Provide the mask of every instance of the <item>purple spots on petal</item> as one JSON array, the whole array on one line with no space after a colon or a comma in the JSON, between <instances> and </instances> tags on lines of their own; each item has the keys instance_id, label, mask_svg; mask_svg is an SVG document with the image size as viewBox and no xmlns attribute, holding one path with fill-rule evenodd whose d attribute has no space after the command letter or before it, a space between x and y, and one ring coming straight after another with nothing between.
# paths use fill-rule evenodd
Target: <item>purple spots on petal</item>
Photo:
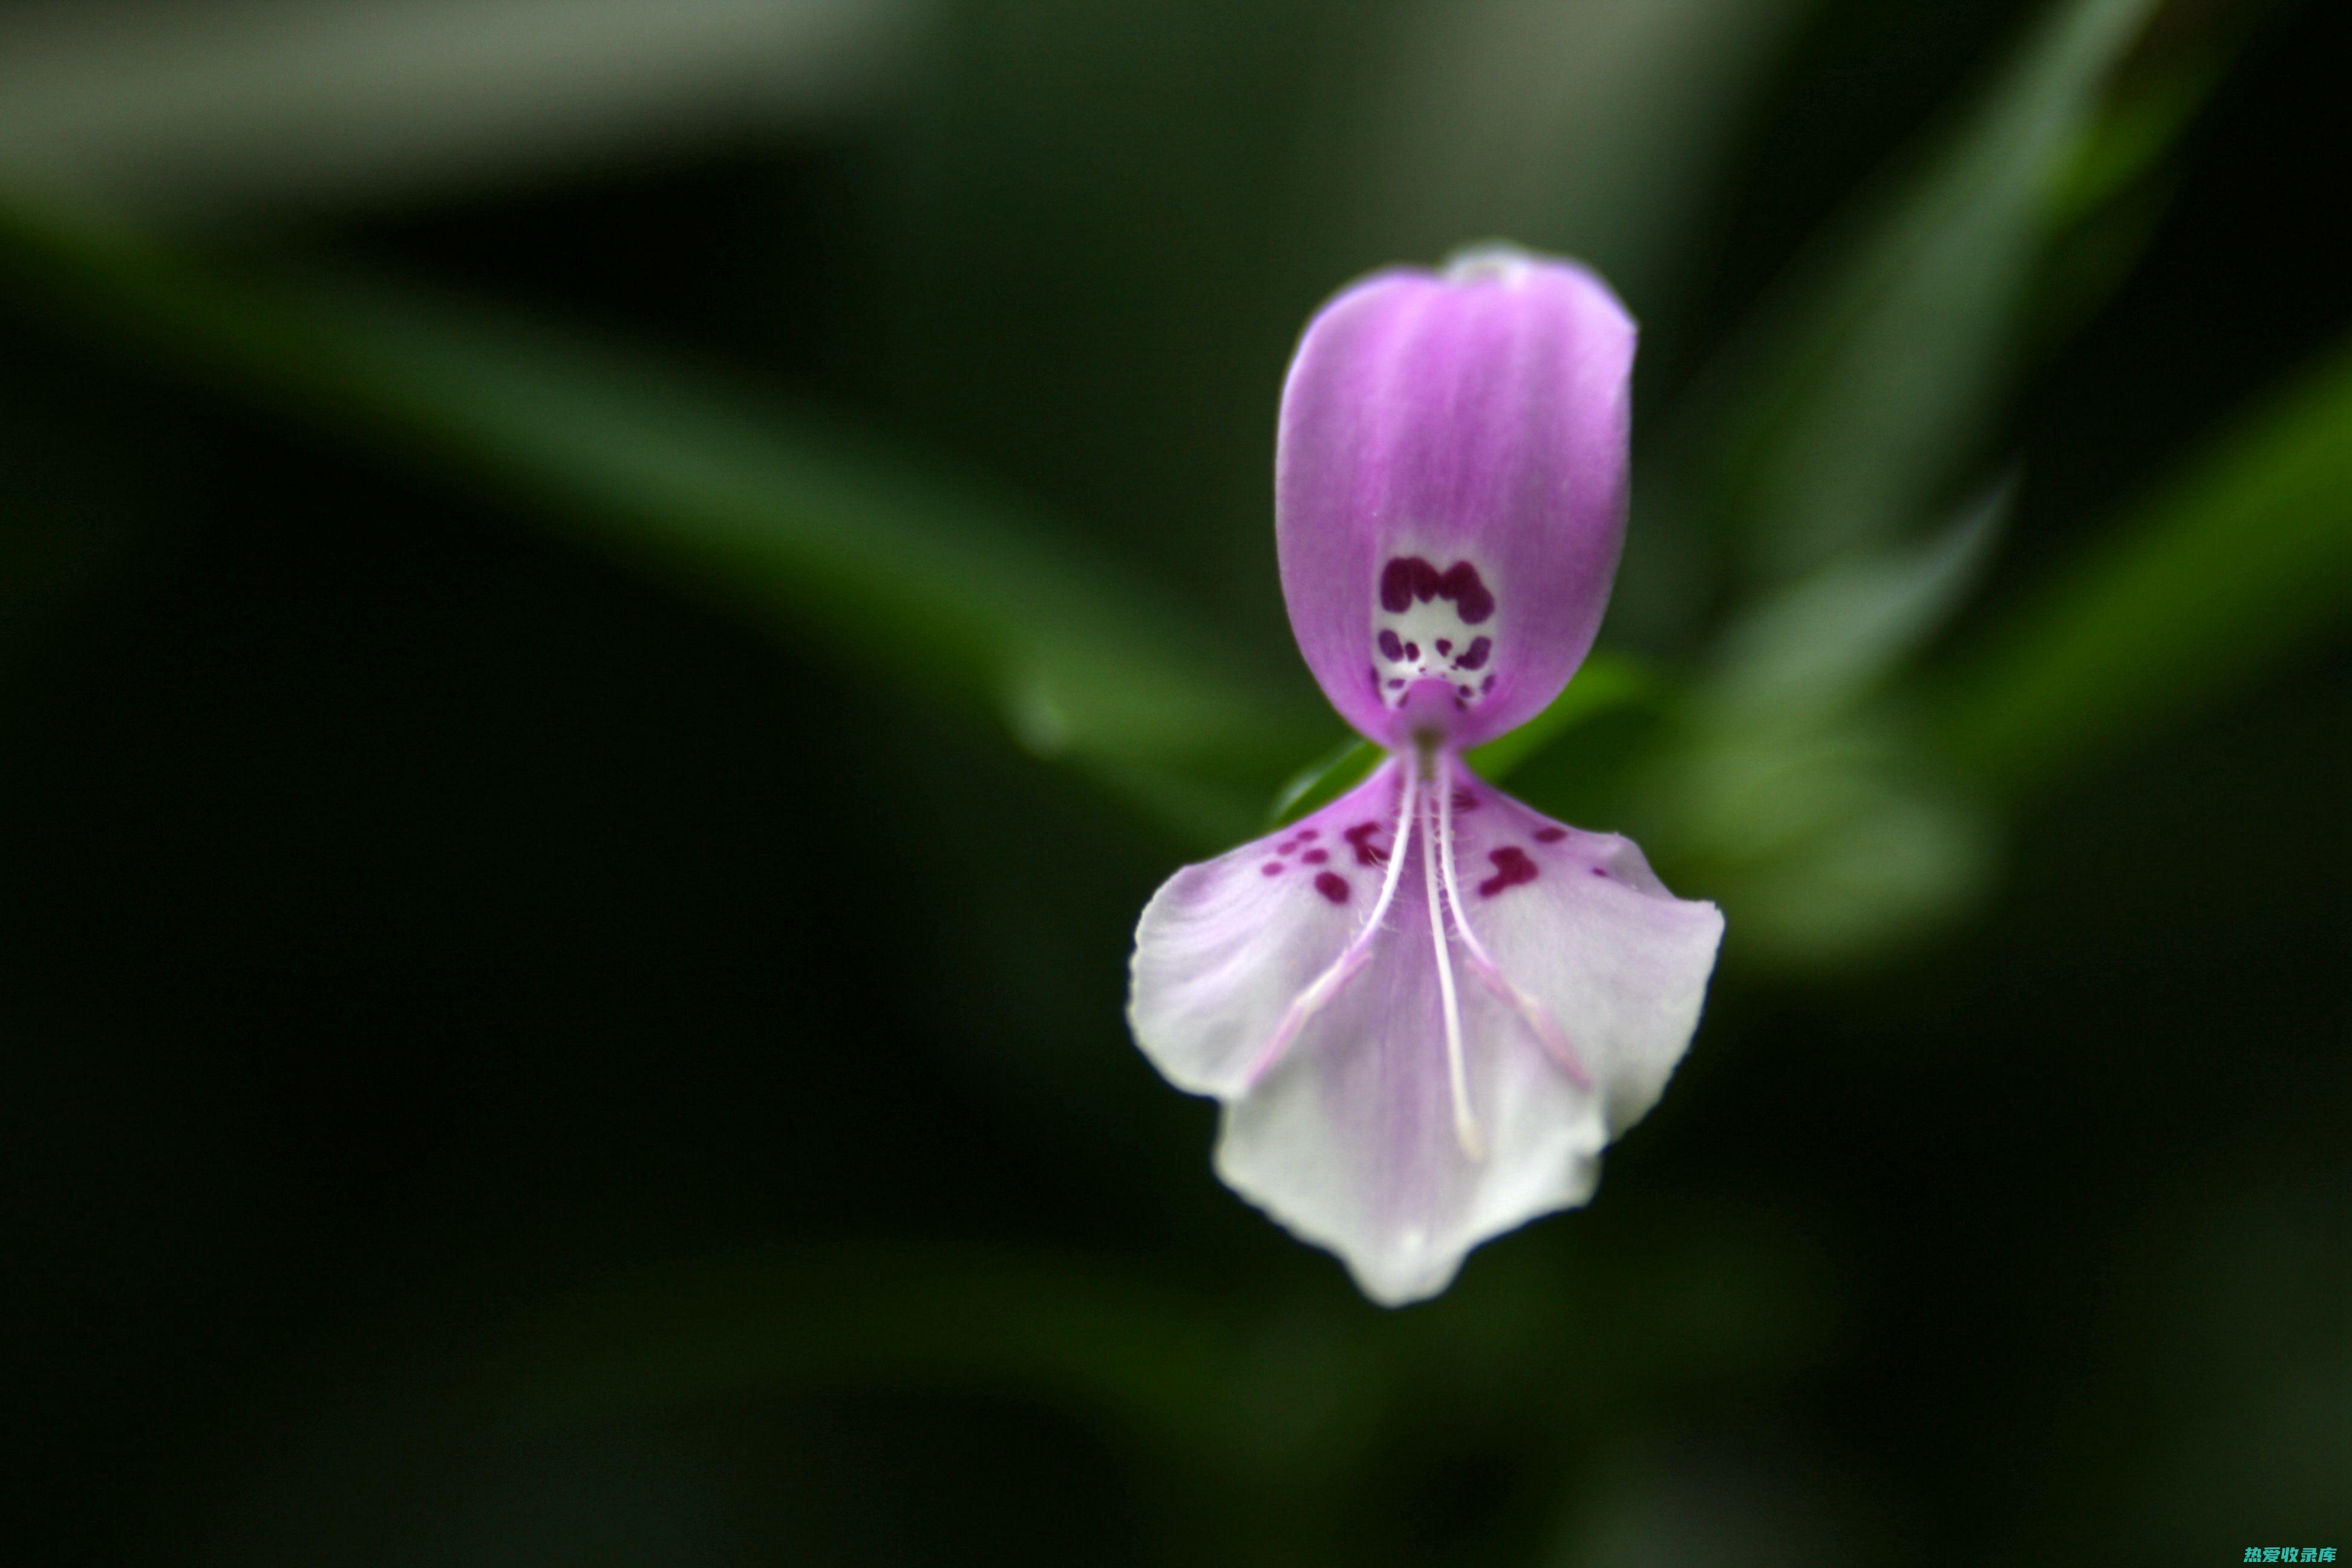
<instances>
[{"instance_id":1,"label":"purple spots on petal","mask_svg":"<svg viewBox=\"0 0 2352 1568\"><path fill-rule=\"evenodd\" d=\"M1468 561L1458 562L1442 574L1425 559L1413 556L1391 558L1384 566L1380 585L1381 604L1389 614L1402 614L1416 600L1424 603L1441 597L1453 601L1464 623L1475 626L1491 617L1496 603L1475 567Z\"/></svg>"},{"instance_id":2,"label":"purple spots on petal","mask_svg":"<svg viewBox=\"0 0 2352 1568\"><path fill-rule=\"evenodd\" d=\"M1406 683L1402 678L1393 678L1387 682L1388 687L1392 689L1402 689Z\"/></svg>"},{"instance_id":3,"label":"purple spots on petal","mask_svg":"<svg viewBox=\"0 0 2352 1568\"><path fill-rule=\"evenodd\" d=\"M1313 826L1307 826L1299 829L1295 837L1303 841L1310 841L1319 837L1319 828Z\"/></svg>"},{"instance_id":4,"label":"purple spots on petal","mask_svg":"<svg viewBox=\"0 0 2352 1568\"><path fill-rule=\"evenodd\" d=\"M1480 803L1474 792L1465 787L1456 787L1451 793L1451 805L1454 810L1465 812L1476 809Z\"/></svg>"},{"instance_id":5,"label":"purple spots on petal","mask_svg":"<svg viewBox=\"0 0 2352 1568\"><path fill-rule=\"evenodd\" d=\"M1535 880L1538 874L1538 868L1523 850L1515 846L1508 846L1489 852L1489 858L1496 867L1496 874L1479 884L1478 890L1483 897L1492 897L1508 888Z\"/></svg>"},{"instance_id":6,"label":"purple spots on petal","mask_svg":"<svg viewBox=\"0 0 2352 1568\"><path fill-rule=\"evenodd\" d=\"M1491 653L1493 645L1491 637L1483 635L1475 638L1469 646L1454 661L1456 668L1475 671L1485 666Z\"/></svg>"},{"instance_id":7,"label":"purple spots on petal","mask_svg":"<svg viewBox=\"0 0 2352 1568\"><path fill-rule=\"evenodd\" d=\"M1473 687L1467 684L1457 687L1457 694L1459 699L1467 699L1476 694Z\"/></svg>"},{"instance_id":8,"label":"purple spots on petal","mask_svg":"<svg viewBox=\"0 0 2352 1568\"><path fill-rule=\"evenodd\" d=\"M1438 638L1434 645L1437 654L1442 657L1450 654L1453 645L1450 639Z\"/></svg>"},{"instance_id":9,"label":"purple spots on petal","mask_svg":"<svg viewBox=\"0 0 2352 1568\"><path fill-rule=\"evenodd\" d=\"M1549 844L1560 841L1568 836L1568 829L1556 826L1550 826L1537 830L1533 836L1538 842Z\"/></svg>"},{"instance_id":10,"label":"purple spots on petal","mask_svg":"<svg viewBox=\"0 0 2352 1568\"><path fill-rule=\"evenodd\" d=\"M1420 650L1417 644L1412 642L1406 642L1403 646L1404 656L1408 659L1418 660L1420 657Z\"/></svg>"},{"instance_id":11,"label":"purple spots on petal","mask_svg":"<svg viewBox=\"0 0 2352 1568\"><path fill-rule=\"evenodd\" d=\"M1335 905L1347 903L1350 894L1350 886L1345 879L1334 872L1323 871L1317 875L1314 884L1316 890Z\"/></svg>"},{"instance_id":12,"label":"purple spots on petal","mask_svg":"<svg viewBox=\"0 0 2352 1568\"><path fill-rule=\"evenodd\" d=\"M1296 851L1301 840L1295 836L1277 845L1276 854L1280 855L1287 855Z\"/></svg>"},{"instance_id":13,"label":"purple spots on petal","mask_svg":"<svg viewBox=\"0 0 2352 1568\"><path fill-rule=\"evenodd\" d=\"M1495 608L1495 598L1483 583L1475 568L1468 562L1458 562L1441 578L1436 591L1439 595L1453 599L1464 622L1474 626L1491 617Z\"/></svg>"},{"instance_id":14,"label":"purple spots on petal","mask_svg":"<svg viewBox=\"0 0 2352 1568\"><path fill-rule=\"evenodd\" d=\"M1305 864L1319 866L1326 863L1329 858L1328 852L1320 848L1310 848L1300 858Z\"/></svg>"},{"instance_id":15,"label":"purple spots on petal","mask_svg":"<svg viewBox=\"0 0 2352 1568\"><path fill-rule=\"evenodd\" d=\"M1383 570L1380 589L1382 607L1391 614L1401 614L1410 607L1414 596L1415 568L1428 571L1427 563L1416 558L1400 557L1389 560Z\"/></svg>"},{"instance_id":16,"label":"purple spots on petal","mask_svg":"<svg viewBox=\"0 0 2352 1568\"><path fill-rule=\"evenodd\" d=\"M1274 860L1270 860L1262 865L1261 869L1263 876L1273 877L1280 874L1284 868L1282 862Z\"/></svg>"},{"instance_id":17,"label":"purple spots on petal","mask_svg":"<svg viewBox=\"0 0 2352 1568\"><path fill-rule=\"evenodd\" d=\"M1606 879L1609 875L1608 871L1602 867L1596 865L1590 868L1590 873L1593 876Z\"/></svg>"},{"instance_id":18,"label":"purple spots on petal","mask_svg":"<svg viewBox=\"0 0 2352 1568\"><path fill-rule=\"evenodd\" d=\"M1386 865L1389 857L1387 849L1370 843L1371 836L1381 831L1382 824L1368 820L1348 829L1340 836L1354 851L1359 865L1369 867Z\"/></svg>"},{"instance_id":19,"label":"purple spots on petal","mask_svg":"<svg viewBox=\"0 0 2352 1568\"><path fill-rule=\"evenodd\" d=\"M1394 629L1384 628L1380 631L1377 641L1381 657L1392 661L1403 658L1403 646Z\"/></svg>"},{"instance_id":20,"label":"purple spots on petal","mask_svg":"<svg viewBox=\"0 0 2352 1568\"><path fill-rule=\"evenodd\" d=\"M1491 691L1496 681L1496 674L1489 673L1484 679L1480 689L1482 692Z\"/></svg>"}]
</instances>

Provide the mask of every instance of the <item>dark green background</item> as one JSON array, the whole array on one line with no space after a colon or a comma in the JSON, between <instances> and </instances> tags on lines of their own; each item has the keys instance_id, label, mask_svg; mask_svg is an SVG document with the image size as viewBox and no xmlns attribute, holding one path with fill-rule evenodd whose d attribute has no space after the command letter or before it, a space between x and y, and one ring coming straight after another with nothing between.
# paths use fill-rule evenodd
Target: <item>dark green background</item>
<instances>
[{"instance_id":1,"label":"dark green background","mask_svg":"<svg viewBox=\"0 0 2352 1568\"><path fill-rule=\"evenodd\" d=\"M2313 643L2032 801L2003 840L1991 898L1895 952L1814 972L1732 959L1687 1064L1662 1107L1614 1152L1596 1205L1490 1246L1439 1304L1387 1315L1213 1182L1210 1109L1160 1084L1119 1019L1131 921L1158 879L1204 847L921 696L823 626L767 636L575 539L554 506L284 416L29 280L0 296L0 1531L25 1563L2224 1563L2251 1544L2352 1544L2346 1287L2346 650ZM1312 696L1285 639L1269 547L1273 406L1292 336L1324 293L1386 256L1296 195L1289 151L1331 136L1328 41L1351 16L1307 5L967 5L944 13L928 75L874 116L208 230L211 253L363 264L781 390L1044 506L1193 608L1187 634ZM2347 190L2342 32L2313 4L2264 12L2181 134L2137 265L2030 364L1984 445L2023 475L2016 518L1968 626L1990 624L2171 461L2352 327L2343 249L2319 237ZM2014 43L2025 10L1969 4L1816 7L1759 80L1703 221L1628 288L1645 318L1643 411L1670 405L1794 255ZM1309 723L1290 766L1339 738Z\"/></svg>"}]
</instances>

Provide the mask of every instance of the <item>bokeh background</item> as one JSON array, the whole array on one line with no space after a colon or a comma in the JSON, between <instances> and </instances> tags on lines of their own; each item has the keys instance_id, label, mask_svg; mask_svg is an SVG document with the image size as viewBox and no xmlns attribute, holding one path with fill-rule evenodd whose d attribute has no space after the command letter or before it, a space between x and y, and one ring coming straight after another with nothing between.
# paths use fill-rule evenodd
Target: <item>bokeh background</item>
<instances>
[{"instance_id":1,"label":"bokeh background","mask_svg":"<svg viewBox=\"0 0 2352 1568\"><path fill-rule=\"evenodd\" d=\"M2346 609L2352 593L2352 289L2324 226L2351 186L2340 6L2207 0L83 0L0 11L0 1454L9 1556L40 1563L787 1563L2209 1564L2267 1545L2352 1547L2352 1336L2347 1315ZM1707 1020L1666 1101L1615 1150L1597 1204L1486 1247L1437 1303L1384 1313L1212 1180L1213 1110L1159 1083L1120 1022L1131 921L1156 882L1357 765L1288 646L1270 551L1272 416L1291 341L1319 300L1364 269L1497 236L1592 258L1642 317L1634 537L1601 653L1547 720L1484 765L1557 815L1637 836L1679 892L1722 901L1731 933Z\"/></svg>"}]
</instances>

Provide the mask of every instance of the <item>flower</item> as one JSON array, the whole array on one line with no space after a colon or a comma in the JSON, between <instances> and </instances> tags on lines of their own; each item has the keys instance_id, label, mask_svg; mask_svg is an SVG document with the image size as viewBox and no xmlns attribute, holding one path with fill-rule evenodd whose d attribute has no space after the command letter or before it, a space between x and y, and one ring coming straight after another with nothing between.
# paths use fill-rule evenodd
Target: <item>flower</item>
<instances>
[{"instance_id":1,"label":"flower","mask_svg":"<svg viewBox=\"0 0 2352 1568\"><path fill-rule=\"evenodd\" d=\"M1584 659L1604 610L1623 534L1633 324L1604 282L1577 264L1491 249L1460 257L1442 273L1391 269L1341 292L1307 326L1283 390L1276 473L1276 538L1284 595L1301 652L1335 709L1391 754L1365 783L1303 821L1170 878L1142 912L1132 962L1129 1019L1139 1047L1173 1085L1222 1102L1215 1166L1223 1181L1303 1239L1337 1253L1371 1300L1394 1306L1442 1292L1471 1248L1539 1215L1585 1203L1596 1187L1600 1150L1657 1100L1695 1030L1723 927L1716 907L1670 895L1629 840L1559 825L1472 776L1459 754L1541 712Z\"/></svg>"}]
</instances>

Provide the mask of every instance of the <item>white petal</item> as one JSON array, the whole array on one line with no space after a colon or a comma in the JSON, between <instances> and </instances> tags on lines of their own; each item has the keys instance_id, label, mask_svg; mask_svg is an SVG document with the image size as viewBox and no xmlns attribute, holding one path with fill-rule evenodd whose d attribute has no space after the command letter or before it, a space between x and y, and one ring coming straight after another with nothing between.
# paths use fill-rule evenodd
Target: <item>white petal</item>
<instances>
[{"instance_id":1,"label":"white petal","mask_svg":"<svg viewBox=\"0 0 2352 1568\"><path fill-rule=\"evenodd\" d=\"M1699 1018L1723 931L1723 916L1713 903L1675 899L1657 878L1634 843L1620 836L1567 828L1494 789L1470 786L1481 807L1455 816L1465 917L1503 971L1549 1009L1602 1089L1612 1137L1633 1124L1655 1103L1684 1055ZM1505 878L1495 853L1517 848L1537 874L1526 882Z\"/></svg>"},{"instance_id":2,"label":"white petal","mask_svg":"<svg viewBox=\"0 0 2352 1568\"><path fill-rule=\"evenodd\" d=\"M1531 1218L1591 1198L1606 1138L1654 1101L1694 1028L1722 923L1713 906L1673 900L1626 840L1565 830L1482 785L1468 784L1454 820L1465 915L1506 975L1551 1013L1595 1080L1580 1088L1512 1004L1475 982L1459 987L1467 1093L1484 1157L1473 1157L1457 1133L1429 903L1419 874L1402 875L1378 927L1365 931L1385 879L1402 775L1393 763L1358 790L1297 827L1176 875L1151 901L1139 928L1129 1015L1140 1047L1175 1084L1224 1103L1215 1165L1223 1180L1303 1239L1338 1253L1370 1298L1392 1306L1439 1293L1472 1247ZM1362 933L1361 960L1269 1065L1266 1051L1288 1012ZM1312 879L1328 870L1348 882L1343 902L1318 894ZM1491 856L1514 850L1526 863L1503 877ZM1458 936L1448 931L1449 962L1463 963Z\"/></svg>"},{"instance_id":3,"label":"white petal","mask_svg":"<svg viewBox=\"0 0 2352 1568\"><path fill-rule=\"evenodd\" d=\"M1387 870L1385 850L1395 819L1400 768L1392 761L1349 795L1299 823L1208 862L1182 868L1163 884L1140 916L1131 969L1129 1022L1141 1048L1172 1084L1192 1092L1228 1098L1244 1092L1250 1068L1277 1029L1285 1011L1348 947L1375 907Z\"/></svg>"},{"instance_id":4,"label":"white petal","mask_svg":"<svg viewBox=\"0 0 2352 1568\"><path fill-rule=\"evenodd\" d=\"M1539 1215L1581 1204L1592 1194L1605 1134L1596 1097L1572 1085L1507 1009L1475 989L1461 995L1470 1101L1485 1142L1484 1159L1471 1160L1455 1133L1433 957L1426 933L1427 907L1416 884L1401 893L1393 924L1370 966L1315 1021L1255 1092L1228 1102L1215 1157L1220 1176L1303 1239L1337 1252L1368 1298L1396 1306L1442 1292L1471 1248Z\"/></svg>"}]
</instances>

